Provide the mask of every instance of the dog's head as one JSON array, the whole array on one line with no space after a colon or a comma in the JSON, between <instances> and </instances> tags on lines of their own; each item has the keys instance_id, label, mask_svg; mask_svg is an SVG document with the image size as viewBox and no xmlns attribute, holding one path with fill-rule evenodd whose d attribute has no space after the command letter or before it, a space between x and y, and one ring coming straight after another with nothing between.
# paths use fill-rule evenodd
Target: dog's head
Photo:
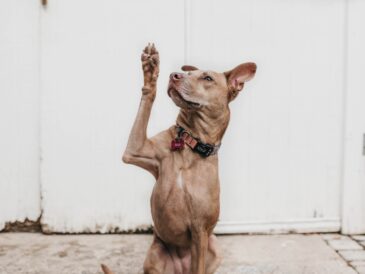
<instances>
[{"instance_id":1,"label":"dog's head","mask_svg":"<svg viewBox=\"0 0 365 274\"><path fill-rule=\"evenodd\" d=\"M192 110L192 111L207 110L215 111L218 109L226 109L231 101L234 100L243 88L245 83L253 78L256 72L256 63L244 63L227 72L221 73L212 71L200 70L192 66L183 66L182 69L185 73L179 73L177 72L171 73L168 88L168 94L177 106L183 109Z\"/></svg>"}]
</instances>

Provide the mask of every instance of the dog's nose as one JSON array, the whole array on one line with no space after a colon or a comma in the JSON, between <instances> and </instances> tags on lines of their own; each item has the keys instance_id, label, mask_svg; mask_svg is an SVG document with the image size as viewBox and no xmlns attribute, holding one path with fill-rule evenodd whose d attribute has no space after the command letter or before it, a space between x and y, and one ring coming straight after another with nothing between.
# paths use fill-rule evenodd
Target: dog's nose
<instances>
[{"instance_id":1,"label":"dog's nose","mask_svg":"<svg viewBox=\"0 0 365 274\"><path fill-rule=\"evenodd\" d=\"M183 73L174 72L170 74L170 79L175 81L178 80L182 79L183 77Z\"/></svg>"}]
</instances>

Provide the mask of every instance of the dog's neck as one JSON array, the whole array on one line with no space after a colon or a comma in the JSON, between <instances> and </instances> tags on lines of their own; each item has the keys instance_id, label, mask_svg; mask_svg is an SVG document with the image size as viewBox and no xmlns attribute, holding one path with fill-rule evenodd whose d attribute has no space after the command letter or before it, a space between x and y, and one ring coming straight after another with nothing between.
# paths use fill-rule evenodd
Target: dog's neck
<instances>
[{"instance_id":1,"label":"dog's neck","mask_svg":"<svg viewBox=\"0 0 365 274\"><path fill-rule=\"evenodd\" d=\"M185 109L181 109L176 121L178 125L182 127L187 131L191 133L195 138L199 138L202 142L216 145L220 143L222 139L229 122L230 112L228 108L227 109L219 111L219 115L215 115L213 117L206 111L190 111Z\"/></svg>"}]
</instances>

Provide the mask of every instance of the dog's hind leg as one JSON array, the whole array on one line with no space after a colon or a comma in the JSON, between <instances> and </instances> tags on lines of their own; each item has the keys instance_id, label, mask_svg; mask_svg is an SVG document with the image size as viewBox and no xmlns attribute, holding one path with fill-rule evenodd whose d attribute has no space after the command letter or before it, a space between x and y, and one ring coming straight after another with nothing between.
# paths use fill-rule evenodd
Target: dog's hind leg
<instances>
[{"instance_id":1,"label":"dog's hind leg","mask_svg":"<svg viewBox=\"0 0 365 274\"><path fill-rule=\"evenodd\" d=\"M158 237L154 236L153 242L149 249L143 266L144 274L174 274L174 265L168 250L162 241Z\"/></svg>"}]
</instances>

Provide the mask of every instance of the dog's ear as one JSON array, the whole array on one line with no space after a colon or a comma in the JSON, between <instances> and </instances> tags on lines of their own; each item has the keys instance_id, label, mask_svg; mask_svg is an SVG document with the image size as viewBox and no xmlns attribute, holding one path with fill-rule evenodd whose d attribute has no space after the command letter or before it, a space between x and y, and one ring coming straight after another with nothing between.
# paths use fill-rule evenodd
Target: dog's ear
<instances>
[{"instance_id":1,"label":"dog's ear","mask_svg":"<svg viewBox=\"0 0 365 274\"><path fill-rule=\"evenodd\" d=\"M249 62L248 63L244 63L239 65L233 69L224 73L225 77L226 76L229 93L229 101L233 100L243 88L245 82L251 80L254 76L256 72L257 67L255 63Z\"/></svg>"},{"instance_id":2,"label":"dog's ear","mask_svg":"<svg viewBox=\"0 0 365 274\"><path fill-rule=\"evenodd\" d=\"M197 70L199 69L194 66L186 65L185 65L180 68L184 71L192 71Z\"/></svg>"}]
</instances>

